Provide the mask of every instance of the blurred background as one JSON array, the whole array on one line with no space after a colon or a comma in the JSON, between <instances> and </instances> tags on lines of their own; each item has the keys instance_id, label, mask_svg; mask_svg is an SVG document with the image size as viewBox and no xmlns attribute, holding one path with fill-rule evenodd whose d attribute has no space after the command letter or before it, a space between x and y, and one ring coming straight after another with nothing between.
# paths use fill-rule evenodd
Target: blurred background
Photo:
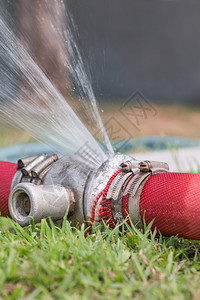
<instances>
[{"instance_id":1,"label":"blurred background","mask_svg":"<svg viewBox=\"0 0 200 300\"><path fill-rule=\"evenodd\" d=\"M93 85L98 98L107 99L121 99L129 97L133 92L139 90L150 99L160 103L189 103L198 104L200 93L200 39L199 35L200 21L199 17L200 3L198 0L125 0L86 0L82 1L72 0L69 3L70 9L77 24L81 46L80 48L89 64L92 73Z\"/></svg>"},{"instance_id":2,"label":"blurred background","mask_svg":"<svg viewBox=\"0 0 200 300\"><path fill-rule=\"evenodd\" d=\"M75 34L79 48L91 80L95 95L98 100L103 121L109 133L110 127L117 127L117 137L110 136L111 139L119 139L132 137L161 136L175 136L195 139L199 139L200 125L200 39L199 31L200 25L199 13L200 9L200 2L196 0L100 0L67 0L66 5L76 24L76 30ZM46 18L46 26L41 26L40 19L45 16L44 1L20 0L0 0L3 5L9 10L16 28L22 32L23 42L29 49L33 56L54 84L63 94L67 94L67 86L74 85L64 67L63 61L66 54L62 47L62 41L55 40ZM2 123L1 130L1 147L16 142L25 142L33 140L23 131L19 136L18 131L12 131L8 140L8 131ZM54 0L48 0L55 14L59 15L61 25L66 16L54 8Z\"/></svg>"}]
</instances>

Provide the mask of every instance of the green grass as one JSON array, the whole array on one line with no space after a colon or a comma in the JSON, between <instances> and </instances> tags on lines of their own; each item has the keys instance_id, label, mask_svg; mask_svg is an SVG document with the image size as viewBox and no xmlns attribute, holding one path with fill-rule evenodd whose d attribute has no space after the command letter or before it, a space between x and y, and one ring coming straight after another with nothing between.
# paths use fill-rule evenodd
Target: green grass
<instances>
[{"instance_id":1,"label":"green grass","mask_svg":"<svg viewBox=\"0 0 200 300\"><path fill-rule=\"evenodd\" d=\"M65 219L61 229L52 224L48 225L45 219L38 225L31 225L26 228L22 228L9 219L0 218L1 231L0 236L0 298L5 299L132 299L200 299L199 274L199 262L200 256L199 251L200 243L175 238L165 238L161 236L155 237L148 226L143 233L131 226L127 233L124 226L121 232L117 227L114 231L106 227L102 232L99 228L85 238L84 233L84 228L79 229L71 228L69 223Z\"/></svg>"}]
</instances>

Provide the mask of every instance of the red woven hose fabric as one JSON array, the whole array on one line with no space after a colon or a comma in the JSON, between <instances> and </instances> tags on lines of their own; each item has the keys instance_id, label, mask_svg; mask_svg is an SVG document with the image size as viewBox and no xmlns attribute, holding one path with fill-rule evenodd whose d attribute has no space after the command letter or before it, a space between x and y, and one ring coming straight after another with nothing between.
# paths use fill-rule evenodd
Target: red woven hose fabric
<instances>
[{"instance_id":1,"label":"red woven hose fabric","mask_svg":"<svg viewBox=\"0 0 200 300\"><path fill-rule=\"evenodd\" d=\"M170 173L165 173L161 174L155 175L149 178L144 187L141 195L140 204L140 210L141 218L145 217L146 224L148 224L155 218L152 229L156 228L165 236L170 236L174 235L180 237L197 240L200 240L200 174Z\"/></svg>"},{"instance_id":2,"label":"red woven hose fabric","mask_svg":"<svg viewBox=\"0 0 200 300\"><path fill-rule=\"evenodd\" d=\"M8 206L8 202L10 191L11 184L14 176L17 170L17 165L12 163L4 162L0 162L0 211L2 216L10 216Z\"/></svg>"}]
</instances>

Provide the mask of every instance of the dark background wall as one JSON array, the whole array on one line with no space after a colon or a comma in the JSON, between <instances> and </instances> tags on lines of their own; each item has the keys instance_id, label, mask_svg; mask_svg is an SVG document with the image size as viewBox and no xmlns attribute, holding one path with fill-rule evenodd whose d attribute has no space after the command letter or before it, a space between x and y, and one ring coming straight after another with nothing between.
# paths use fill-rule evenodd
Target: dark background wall
<instances>
[{"instance_id":1,"label":"dark background wall","mask_svg":"<svg viewBox=\"0 0 200 300\"><path fill-rule=\"evenodd\" d=\"M140 91L148 98L156 101L167 102L173 102L200 103L200 0L65 0L74 18L78 28L78 37L80 49L90 72L95 93L98 98L107 99L111 98L116 99L126 98L136 91ZM0 0L1 8L3 4L8 6L12 12L13 20L17 19L15 5L20 2L13 0Z\"/></svg>"},{"instance_id":2,"label":"dark background wall","mask_svg":"<svg viewBox=\"0 0 200 300\"><path fill-rule=\"evenodd\" d=\"M200 0L83 0L68 0L68 4L73 15L78 27L79 37L79 44L86 62L88 62L91 73L94 89L98 98L113 98L118 99L130 96L135 91L140 91L147 97L156 101L173 102L186 102L199 103L200 99Z\"/></svg>"}]
</instances>

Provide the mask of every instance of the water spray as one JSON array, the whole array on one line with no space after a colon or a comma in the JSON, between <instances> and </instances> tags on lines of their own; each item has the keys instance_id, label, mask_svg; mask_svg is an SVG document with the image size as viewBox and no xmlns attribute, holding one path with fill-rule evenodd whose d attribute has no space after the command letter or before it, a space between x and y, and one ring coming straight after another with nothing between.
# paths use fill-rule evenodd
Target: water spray
<instances>
[{"instance_id":1,"label":"water spray","mask_svg":"<svg viewBox=\"0 0 200 300\"><path fill-rule=\"evenodd\" d=\"M18 165L4 162L0 164L1 179L0 188L0 209L3 216L9 216L22 226L28 226L32 218L37 223L43 218L51 218L54 222L61 221L67 212L68 219L73 227L83 223L88 226L87 234L92 226L97 226L102 220L112 228L126 220L127 224L133 223L138 229L143 229L144 223L148 224L154 219L152 228L166 236L175 236L192 239L200 239L200 175L196 174L170 173L168 165L164 162L138 161L127 155L109 155L106 161L97 167L81 159L79 155L64 156L60 160L56 155L50 156L46 155L36 156L18 161Z\"/></svg>"}]
</instances>

